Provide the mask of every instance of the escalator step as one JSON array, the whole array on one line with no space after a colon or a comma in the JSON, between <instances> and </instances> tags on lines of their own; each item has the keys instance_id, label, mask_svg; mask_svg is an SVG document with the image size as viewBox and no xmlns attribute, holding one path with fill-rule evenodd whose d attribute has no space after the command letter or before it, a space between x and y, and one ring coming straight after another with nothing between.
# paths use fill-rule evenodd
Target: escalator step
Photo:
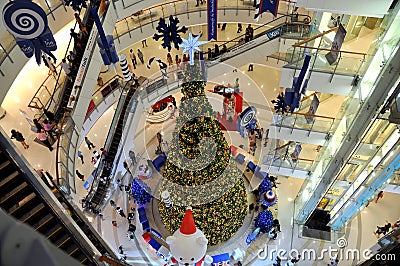
<instances>
[{"instance_id":1,"label":"escalator step","mask_svg":"<svg viewBox=\"0 0 400 266\"><path fill-rule=\"evenodd\" d=\"M53 229L49 231L49 234L46 234L48 240L49 239L51 241L50 239L54 238L56 235L63 231L63 228L58 224L52 228Z\"/></svg>"},{"instance_id":2,"label":"escalator step","mask_svg":"<svg viewBox=\"0 0 400 266\"><path fill-rule=\"evenodd\" d=\"M39 198L37 197L35 193L32 192L32 193L28 195L28 196L18 203L18 205L13 208L12 208L9 210L9 214L18 219L21 220L22 217L36 206L41 202Z\"/></svg>"},{"instance_id":3,"label":"escalator step","mask_svg":"<svg viewBox=\"0 0 400 266\"><path fill-rule=\"evenodd\" d=\"M21 221L30 225L34 225L35 224L42 219L43 216L48 212L45 207L44 204L41 203L38 205L23 217Z\"/></svg>"},{"instance_id":4,"label":"escalator step","mask_svg":"<svg viewBox=\"0 0 400 266\"><path fill-rule=\"evenodd\" d=\"M5 195L0 195L0 207L1 207L7 212L12 207L22 200L31 193L32 193L32 189L25 181L24 183L16 187L10 192Z\"/></svg>"},{"instance_id":5,"label":"escalator step","mask_svg":"<svg viewBox=\"0 0 400 266\"><path fill-rule=\"evenodd\" d=\"M55 222L56 222L55 217L51 214L47 214L44 218L43 216L42 222L35 227L33 228L37 231L47 236L49 234L46 234L46 228L50 228L53 227Z\"/></svg>"},{"instance_id":6,"label":"escalator step","mask_svg":"<svg viewBox=\"0 0 400 266\"><path fill-rule=\"evenodd\" d=\"M14 171L10 174L7 175L7 174L0 171L1 175L0 187L3 193L7 192L5 191L10 191L14 188L18 186L24 182L24 180L20 177L18 171Z\"/></svg>"}]
</instances>

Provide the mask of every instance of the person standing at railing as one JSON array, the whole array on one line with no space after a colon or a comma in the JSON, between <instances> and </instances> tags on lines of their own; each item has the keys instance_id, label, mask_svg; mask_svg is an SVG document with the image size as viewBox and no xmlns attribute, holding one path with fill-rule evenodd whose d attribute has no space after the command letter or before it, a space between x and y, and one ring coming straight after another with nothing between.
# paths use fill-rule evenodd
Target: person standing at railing
<instances>
[{"instance_id":1,"label":"person standing at railing","mask_svg":"<svg viewBox=\"0 0 400 266\"><path fill-rule=\"evenodd\" d=\"M208 48L207 59L210 60L211 60L213 56L212 51L212 49L210 48Z\"/></svg>"},{"instance_id":2,"label":"person standing at railing","mask_svg":"<svg viewBox=\"0 0 400 266\"><path fill-rule=\"evenodd\" d=\"M215 57L219 56L220 52L219 47L217 44L215 44L214 49L214 55Z\"/></svg>"},{"instance_id":3,"label":"person standing at railing","mask_svg":"<svg viewBox=\"0 0 400 266\"><path fill-rule=\"evenodd\" d=\"M227 48L226 44L223 44L221 51L220 50L221 54L222 54L227 52Z\"/></svg>"},{"instance_id":4,"label":"person standing at railing","mask_svg":"<svg viewBox=\"0 0 400 266\"><path fill-rule=\"evenodd\" d=\"M69 51L69 54L67 55L67 59L71 65L72 64L73 64L75 60L76 56L76 55L73 51Z\"/></svg>"},{"instance_id":5,"label":"person standing at railing","mask_svg":"<svg viewBox=\"0 0 400 266\"><path fill-rule=\"evenodd\" d=\"M242 30L242 24L240 23L238 23L237 33L240 33Z\"/></svg>"},{"instance_id":6,"label":"person standing at railing","mask_svg":"<svg viewBox=\"0 0 400 266\"><path fill-rule=\"evenodd\" d=\"M180 68L181 59L180 59L179 55L176 55L175 58L175 62L177 66L177 68Z\"/></svg>"},{"instance_id":7,"label":"person standing at railing","mask_svg":"<svg viewBox=\"0 0 400 266\"><path fill-rule=\"evenodd\" d=\"M141 50L139 49L137 50L138 52L137 51L138 57L142 64L144 64L144 56Z\"/></svg>"},{"instance_id":8,"label":"person standing at railing","mask_svg":"<svg viewBox=\"0 0 400 266\"><path fill-rule=\"evenodd\" d=\"M250 30L248 26L245 31L245 43L246 43L250 41Z\"/></svg>"},{"instance_id":9,"label":"person standing at railing","mask_svg":"<svg viewBox=\"0 0 400 266\"><path fill-rule=\"evenodd\" d=\"M170 53L167 53L167 61L169 66L172 66L173 65L173 61L172 57Z\"/></svg>"},{"instance_id":10,"label":"person standing at railing","mask_svg":"<svg viewBox=\"0 0 400 266\"><path fill-rule=\"evenodd\" d=\"M61 66L64 71L68 77L69 75L70 77L71 71L70 65L65 61L67 60L63 59L62 60Z\"/></svg>"},{"instance_id":11,"label":"person standing at railing","mask_svg":"<svg viewBox=\"0 0 400 266\"><path fill-rule=\"evenodd\" d=\"M135 70L136 68L137 62L135 53L134 53L132 49L130 49L130 56L132 63L133 67L134 67Z\"/></svg>"},{"instance_id":12,"label":"person standing at railing","mask_svg":"<svg viewBox=\"0 0 400 266\"><path fill-rule=\"evenodd\" d=\"M50 123L58 123L55 120L55 116L52 112L45 108L44 107L43 112L46 116L48 119Z\"/></svg>"}]
</instances>

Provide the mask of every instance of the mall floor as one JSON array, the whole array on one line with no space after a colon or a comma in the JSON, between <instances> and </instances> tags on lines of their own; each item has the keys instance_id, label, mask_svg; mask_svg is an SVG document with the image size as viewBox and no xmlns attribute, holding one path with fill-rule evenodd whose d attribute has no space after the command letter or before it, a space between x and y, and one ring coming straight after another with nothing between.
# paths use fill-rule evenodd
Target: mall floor
<instances>
[{"instance_id":1,"label":"mall floor","mask_svg":"<svg viewBox=\"0 0 400 266\"><path fill-rule=\"evenodd\" d=\"M30 126L20 111L25 111L31 118L35 113L26 106L46 76L48 70L43 66L36 66L34 60L30 60L26 66L22 69L2 105L7 110L7 114L1 121L1 126L7 134L13 128L21 131L31 147L25 151L17 142L16 147L34 168L42 168L55 175L55 151L50 152L45 147L33 142L35 134L30 130ZM330 246L336 249L336 244L332 243L299 237L299 230L292 222L294 200L304 180L290 177L280 177L277 193L279 197L278 212L282 232L275 241L267 241L265 237L260 238L250 249L244 260L245 265L272 265L271 260L262 260L257 258L258 250L268 244L269 250L275 248L289 250L296 249L300 252L305 249L315 249L317 253ZM122 244L127 255L127 261L133 265L162 265L161 261L141 238L141 229L138 225L135 240L130 242L126 236L126 231L128 227L126 219L122 219L108 203L103 212L104 217L95 217L88 214L88 219L100 233L112 248L118 253L118 247ZM345 229L345 237L348 242L348 248L366 249L375 244L377 239L373 233L377 225L383 225L386 220L392 222L400 218L400 210L398 206L400 195L385 193L384 197L376 204L372 203L357 216ZM284 64L270 59L265 61L265 65L255 65L253 72L247 72L247 66L239 67L241 89L249 104L258 103L264 103L261 113L271 109L264 102L270 102L279 92L280 67ZM110 108L97 122L88 134L89 139L95 144L98 150L104 143L113 114L113 108ZM140 149L154 150L155 135L159 130L165 130L166 138L174 125L174 120L170 119L163 125L143 125L147 142ZM319 115L335 117L343 100L342 96L333 96L321 104L317 113ZM133 49L141 48L147 60L150 56L157 56L163 60L166 56L166 52L156 47L160 45L152 40L147 40L148 47L142 48L140 43L131 45ZM84 156L84 165L78 159L76 167L87 178L93 170L90 160L92 153L83 142L80 148ZM344 44L348 50L355 46L360 53L361 46L366 49L373 38L373 33L366 30L356 39ZM126 214L132 205L128 195L115 187L111 198L115 200L118 206L122 206ZM77 178L76 182L77 192L74 203L79 206L79 201L87 195L87 190L83 188L83 182ZM220 40L227 40L236 36L236 25L228 24L227 29L219 34ZM159 70L155 67L148 69L140 63L135 71L135 75L148 77ZM312 145L305 145L301 157L312 159L316 157L317 153ZM330 259L326 255L322 261L300 261L297 265L326 265ZM232 83L237 74L233 72L219 78L219 82ZM56 39L60 45L56 54L59 59L65 52L61 41L62 33L57 33ZM233 132L228 136L236 145L239 141L246 146L246 140L240 139ZM213 248L213 254L226 250L222 244L220 248ZM355 265L357 261L343 261L339 265ZM114 220L118 221L118 227L113 227L110 222ZM110 73L103 76L104 81L114 73ZM198 26L193 31L205 31ZM174 50L171 53L174 58L178 51ZM68 25L63 31L70 30ZM259 99L260 92L264 97ZM128 55L128 50L122 52ZM262 152L261 148L256 155ZM240 234L246 231L240 230Z\"/></svg>"}]
</instances>

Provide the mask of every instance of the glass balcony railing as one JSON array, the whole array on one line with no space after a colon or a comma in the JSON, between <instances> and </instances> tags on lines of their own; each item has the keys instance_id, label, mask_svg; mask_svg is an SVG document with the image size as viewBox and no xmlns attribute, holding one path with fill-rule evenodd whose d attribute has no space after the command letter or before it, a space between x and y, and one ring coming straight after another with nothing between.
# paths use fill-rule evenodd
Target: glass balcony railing
<instances>
[{"instance_id":1,"label":"glass balcony railing","mask_svg":"<svg viewBox=\"0 0 400 266\"><path fill-rule=\"evenodd\" d=\"M300 68L303 64L304 56L306 52L312 56L310 65L312 71L316 71L332 73L351 75L355 75L357 74L362 75L365 71L366 65L365 63L371 59L367 54L363 53L346 52L340 51L337 62L331 65L326 59L325 55L329 53L331 49L323 48L319 48L319 49L312 47L309 49L302 49L297 47L293 47L287 50L286 58L290 63L284 67L291 68Z\"/></svg>"},{"instance_id":2,"label":"glass balcony railing","mask_svg":"<svg viewBox=\"0 0 400 266\"><path fill-rule=\"evenodd\" d=\"M305 171L309 171L311 169L313 162L313 160L306 159L302 158L293 158L289 156L281 156L279 157L275 156L273 157L269 155L267 155L263 157L262 162L264 164L273 167L278 167L278 171L282 168L288 168L292 170L293 172L297 170Z\"/></svg>"},{"instance_id":3,"label":"glass balcony railing","mask_svg":"<svg viewBox=\"0 0 400 266\"><path fill-rule=\"evenodd\" d=\"M311 131L326 132L330 132L334 123L335 118L304 113L300 113L294 112L295 113L285 115L279 114L274 115L272 124L280 128L285 127L295 129L299 129Z\"/></svg>"},{"instance_id":4,"label":"glass balcony railing","mask_svg":"<svg viewBox=\"0 0 400 266\"><path fill-rule=\"evenodd\" d=\"M344 137L355 121L354 120L357 116L364 101L375 89L374 85L377 81L380 74L383 68L379 66L395 51L400 42L398 31L400 27L399 21L400 17L400 8L399 4L395 9L390 11L388 15L386 16L382 25L385 25L385 29L379 37L381 41L370 54L372 59L368 62L364 76L357 90L351 92L342 105L336 118L333 128L335 129L334 133L327 144L320 150L312 168L313 173L312 178L308 177L303 184L300 190L299 196L295 199L295 215L296 219L301 218L298 222L303 222L312 210L310 209L303 209L307 202L313 200L321 198L324 195L314 194L313 192L321 180L327 165L334 158L337 151L342 145L344 141Z\"/></svg>"}]
</instances>

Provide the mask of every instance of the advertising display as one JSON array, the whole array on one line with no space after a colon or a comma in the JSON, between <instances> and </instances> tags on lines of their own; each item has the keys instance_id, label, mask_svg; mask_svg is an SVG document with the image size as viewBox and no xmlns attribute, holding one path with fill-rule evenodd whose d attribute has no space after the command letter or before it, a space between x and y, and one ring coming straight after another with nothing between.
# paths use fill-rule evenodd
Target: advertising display
<instances>
[{"instance_id":1,"label":"advertising display","mask_svg":"<svg viewBox=\"0 0 400 266\"><path fill-rule=\"evenodd\" d=\"M332 43L331 51L327 54L325 56L330 65L331 65L336 62L337 59L342 45L345 38L347 32L346 31L342 24L339 24L339 28L336 33L336 34Z\"/></svg>"},{"instance_id":2,"label":"advertising display","mask_svg":"<svg viewBox=\"0 0 400 266\"><path fill-rule=\"evenodd\" d=\"M318 108L320 102L316 94L314 94L313 99L311 103L308 112L307 110L307 114L315 115ZM313 123L314 119L314 117L312 116L305 116L306 121L310 124Z\"/></svg>"}]
</instances>

